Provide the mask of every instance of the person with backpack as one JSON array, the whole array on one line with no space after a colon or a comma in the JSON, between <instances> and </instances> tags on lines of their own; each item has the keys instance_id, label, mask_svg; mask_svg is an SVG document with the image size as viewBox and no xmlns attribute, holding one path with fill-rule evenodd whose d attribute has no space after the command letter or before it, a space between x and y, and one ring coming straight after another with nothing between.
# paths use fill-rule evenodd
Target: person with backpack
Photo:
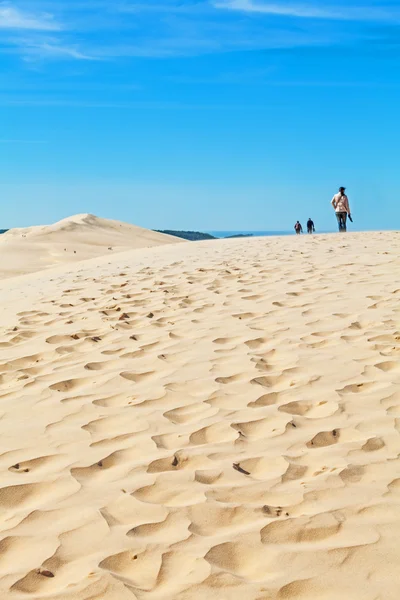
<instances>
[{"instance_id":1,"label":"person with backpack","mask_svg":"<svg viewBox=\"0 0 400 600\"><path fill-rule=\"evenodd\" d=\"M311 234L315 232L315 227L314 223L310 217L307 223L307 230L308 234Z\"/></svg>"},{"instance_id":2,"label":"person with backpack","mask_svg":"<svg viewBox=\"0 0 400 600\"><path fill-rule=\"evenodd\" d=\"M335 211L338 223L339 232L347 232L347 216L352 223L351 212L347 195L345 193L346 187L339 187L339 193L335 195L332 199L331 203Z\"/></svg>"},{"instance_id":3,"label":"person with backpack","mask_svg":"<svg viewBox=\"0 0 400 600\"><path fill-rule=\"evenodd\" d=\"M297 221L294 227L296 234L299 235L303 233L303 231L301 223L298 221Z\"/></svg>"}]
</instances>

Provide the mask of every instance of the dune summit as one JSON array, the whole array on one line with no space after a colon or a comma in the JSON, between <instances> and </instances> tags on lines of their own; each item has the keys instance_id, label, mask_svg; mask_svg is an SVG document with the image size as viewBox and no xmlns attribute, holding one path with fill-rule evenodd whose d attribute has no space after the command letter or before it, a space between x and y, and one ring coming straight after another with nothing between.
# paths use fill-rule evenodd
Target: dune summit
<instances>
[{"instance_id":1,"label":"dune summit","mask_svg":"<svg viewBox=\"0 0 400 600\"><path fill-rule=\"evenodd\" d=\"M102 257L0 282L0 598L20 600L367 600L397 600L400 524L400 303L400 233L380 233L214 241L139 250Z\"/></svg>"},{"instance_id":2,"label":"dune summit","mask_svg":"<svg viewBox=\"0 0 400 600\"><path fill-rule=\"evenodd\" d=\"M149 230L129 224L112 220L104 219L88 214L83 214L70 217L52 225L13 229L0 236L0 253L2 258L0 270L0 278L9 277L34 272L60 264L79 261L97 257L114 252L120 252L133 249L146 248L175 243L182 243L181 239Z\"/></svg>"}]
</instances>

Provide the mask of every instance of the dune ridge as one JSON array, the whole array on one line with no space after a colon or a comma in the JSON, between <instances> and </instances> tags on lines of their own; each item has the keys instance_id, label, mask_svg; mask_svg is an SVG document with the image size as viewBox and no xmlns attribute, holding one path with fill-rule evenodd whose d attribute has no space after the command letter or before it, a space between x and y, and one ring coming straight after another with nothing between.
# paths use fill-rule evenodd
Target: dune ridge
<instances>
[{"instance_id":1,"label":"dune ridge","mask_svg":"<svg viewBox=\"0 0 400 600\"><path fill-rule=\"evenodd\" d=\"M216 241L179 245L121 253L1 282L0 327L0 597L18 600L244 600L336 600L343 598L362 600L398 600L397 578L400 494L400 419L399 232L334 236Z\"/></svg>"},{"instance_id":2,"label":"dune ridge","mask_svg":"<svg viewBox=\"0 0 400 600\"><path fill-rule=\"evenodd\" d=\"M111 254L111 253L183 242L182 239L149 230L133 225L117 221L101 218L88 214L81 214L69 217L51 225L12 229L0 236L0 251L2 258L2 263L0 269L0 279L39 271L59 264L72 263Z\"/></svg>"}]
</instances>

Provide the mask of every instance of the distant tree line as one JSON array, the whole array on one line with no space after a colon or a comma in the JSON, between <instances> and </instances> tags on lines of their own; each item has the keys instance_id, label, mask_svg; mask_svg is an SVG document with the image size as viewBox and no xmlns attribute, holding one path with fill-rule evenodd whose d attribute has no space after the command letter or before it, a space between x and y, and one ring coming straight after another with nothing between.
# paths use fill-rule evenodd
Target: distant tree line
<instances>
[{"instance_id":1,"label":"distant tree line","mask_svg":"<svg viewBox=\"0 0 400 600\"><path fill-rule=\"evenodd\" d=\"M160 230L154 230L160 233L171 235L177 237L190 241L213 240L218 239L216 237L206 233L192 231ZM226 236L226 239L248 237L252 237L252 234L238 234L236 235Z\"/></svg>"},{"instance_id":2,"label":"distant tree line","mask_svg":"<svg viewBox=\"0 0 400 600\"><path fill-rule=\"evenodd\" d=\"M164 230L156 230L157 232L181 238L190 241L210 240L217 239L213 236L209 234L205 233L190 231L186 231Z\"/></svg>"},{"instance_id":3,"label":"distant tree line","mask_svg":"<svg viewBox=\"0 0 400 600\"><path fill-rule=\"evenodd\" d=\"M254 237L253 236L253 234L237 234L229 236L228 237L227 235L225 239L242 238Z\"/></svg>"}]
</instances>

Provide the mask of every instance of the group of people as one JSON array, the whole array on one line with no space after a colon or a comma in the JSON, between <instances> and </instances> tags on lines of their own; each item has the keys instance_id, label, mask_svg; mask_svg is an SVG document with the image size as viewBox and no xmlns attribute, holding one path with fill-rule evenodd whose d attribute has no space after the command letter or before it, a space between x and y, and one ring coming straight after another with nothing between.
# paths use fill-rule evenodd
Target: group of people
<instances>
[{"instance_id":1,"label":"group of people","mask_svg":"<svg viewBox=\"0 0 400 600\"><path fill-rule=\"evenodd\" d=\"M315 232L315 227L314 223L310 217L308 221L307 222L307 234L311 234ZM303 233L303 229L301 223L297 221L294 227L296 234L298 234L299 235Z\"/></svg>"},{"instance_id":2,"label":"group of people","mask_svg":"<svg viewBox=\"0 0 400 600\"><path fill-rule=\"evenodd\" d=\"M353 223L350 208L348 197L345 193L346 189L345 187L340 187L338 192L332 199L331 204L334 208L338 224L339 232L347 232L347 217ZM311 216L307 222L307 233L312 235L315 231L315 226ZM297 221L294 227L296 234L299 235L303 233L303 229L300 221Z\"/></svg>"}]
</instances>

